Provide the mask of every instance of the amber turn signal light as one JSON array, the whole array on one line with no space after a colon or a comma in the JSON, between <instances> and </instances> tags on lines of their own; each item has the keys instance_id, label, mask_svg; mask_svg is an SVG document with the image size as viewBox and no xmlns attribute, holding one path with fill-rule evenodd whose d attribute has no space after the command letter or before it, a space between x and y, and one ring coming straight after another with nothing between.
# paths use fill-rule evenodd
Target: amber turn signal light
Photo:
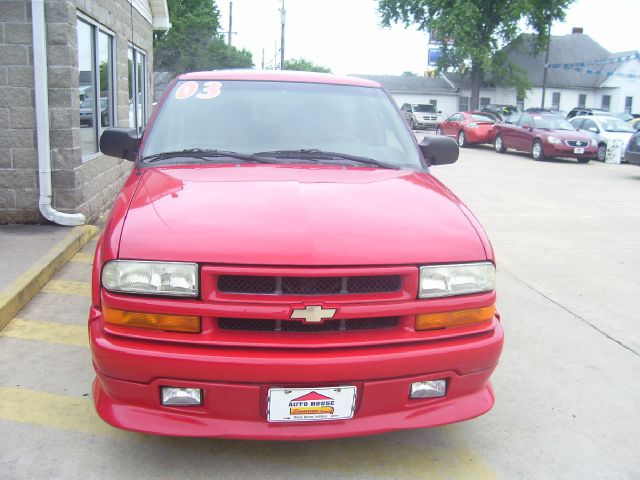
<instances>
[{"instance_id":1,"label":"amber turn signal light","mask_svg":"<svg viewBox=\"0 0 640 480\"><path fill-rule=\"evenodd\" d=\"M495 305L481 308L437 313L420 314L416 316L415 325L415 330L427 330L461 326L478 323L488 322L492 320L495 314Z\"/></svg>"},{"instance_id":2,"label":"amber turn signal light","mask_svg":"<svg viewBox=\"0 0 640 480\"><path fill-rule=\"evenodd\" d=\"M199 333L201 329L201 324L200 317L190 316L169 315L149 313L124 311L102 306L102 309L105 322L112 324L143 328L149 329L191 333Z\"/></svg>"}]
</instances>

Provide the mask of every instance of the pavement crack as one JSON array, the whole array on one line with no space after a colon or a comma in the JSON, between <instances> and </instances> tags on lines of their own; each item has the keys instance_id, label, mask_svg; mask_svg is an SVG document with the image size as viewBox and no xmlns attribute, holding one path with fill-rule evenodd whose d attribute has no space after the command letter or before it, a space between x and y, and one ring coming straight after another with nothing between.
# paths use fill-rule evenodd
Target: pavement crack
<instances>
[{"instance_id":1,"label":"pavement crack","mask_svg":"<svg viewBox=\"0 0 640 480\"><path fill-rule=\"evenodd\" d=\"M510 272L501 268L500 271L510 276L534 292L560 308L601 334L605 337L639 357L640 357L640 353L635 350L621 341L612 336L596 325L568 308L539 290L529 283Z\"/></svg>"}]
</instances>

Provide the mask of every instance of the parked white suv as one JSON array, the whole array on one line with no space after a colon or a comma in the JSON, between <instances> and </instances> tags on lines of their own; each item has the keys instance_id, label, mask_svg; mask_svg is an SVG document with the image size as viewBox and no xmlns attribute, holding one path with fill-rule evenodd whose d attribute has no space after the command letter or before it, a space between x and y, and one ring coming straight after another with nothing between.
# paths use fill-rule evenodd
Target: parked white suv
<instances>
[{"instance_id":1,"label":"parked white suv","mask_svg":"<svg viewBox=\"0 0 640 480\"><path fill-rule=\"evenodd\" d=\"M435 106L430 104L412 104L406 103L402 105L401 110L405 119L412 129L429 128L436 128L437 124L441 121L441 111L437 111Z\"/></svg>"}]
</instances>

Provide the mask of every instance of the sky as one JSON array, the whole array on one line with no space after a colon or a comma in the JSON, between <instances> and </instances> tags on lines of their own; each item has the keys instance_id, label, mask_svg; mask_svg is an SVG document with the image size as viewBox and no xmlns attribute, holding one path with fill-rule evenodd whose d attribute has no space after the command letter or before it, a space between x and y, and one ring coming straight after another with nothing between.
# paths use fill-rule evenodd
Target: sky
<instances>
[{"instance_id":1,"label":"sky","mask_svg":"<svg viewBox=\"0 0 640 480\"><path fill-rule=\"evenodd\" d=\"M285 0L285 59L303 57L338 74L380 74L399 75L406 71L422 74L427 64L428 37L414 28L395 25L389 29L381 27L376 0ZM569 35L573 27L583 27L585 33L611 52L640 50L640 37L638 33L640 13L640 0L576 0L567 11L565 23L556 22L552 27L552 35ZM261 68L264 54L264 67L271 68L280 61L280 9L282 0L233 0L232 17L232 45L252 51L255 67ZM221 16L222 30L228 31L229 0L216 0Z\"/></svg>"}]
</instances>

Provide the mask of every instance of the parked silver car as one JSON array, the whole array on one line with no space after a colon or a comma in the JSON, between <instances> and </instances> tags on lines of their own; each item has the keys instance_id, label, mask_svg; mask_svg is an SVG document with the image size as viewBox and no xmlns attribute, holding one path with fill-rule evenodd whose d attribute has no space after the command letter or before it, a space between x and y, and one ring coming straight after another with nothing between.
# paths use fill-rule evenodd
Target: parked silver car
<instances>
[{"instance_id":1,"label":"parked silver car","mask_svg":"<svg viewBox=\"0 0 640 480\"><path fill-rule=\"evenodd\" d=\"M625 148L634 132L634 130L630 123L625 122L615 116L594 115L590 116L577 116L571 119L570 123L578 130L588 134L594 138L598 144L597 159L603 162L606 157L607 145L613 141L620 141L623 158Z\"/></svg>"},{"instance_id":2,"label":"parked silver car","mask_svg":"<svg viewBox=\"0 0 640 480\"><path fill-rule=\"evenodd\" d=\"M403 116L412 129L427 128L436 128L437 124L441 121L441 111L437 111L435 106L430 104L412 104L406 103L402 105L401 109Z\"/></svg>"}]
</instances>

